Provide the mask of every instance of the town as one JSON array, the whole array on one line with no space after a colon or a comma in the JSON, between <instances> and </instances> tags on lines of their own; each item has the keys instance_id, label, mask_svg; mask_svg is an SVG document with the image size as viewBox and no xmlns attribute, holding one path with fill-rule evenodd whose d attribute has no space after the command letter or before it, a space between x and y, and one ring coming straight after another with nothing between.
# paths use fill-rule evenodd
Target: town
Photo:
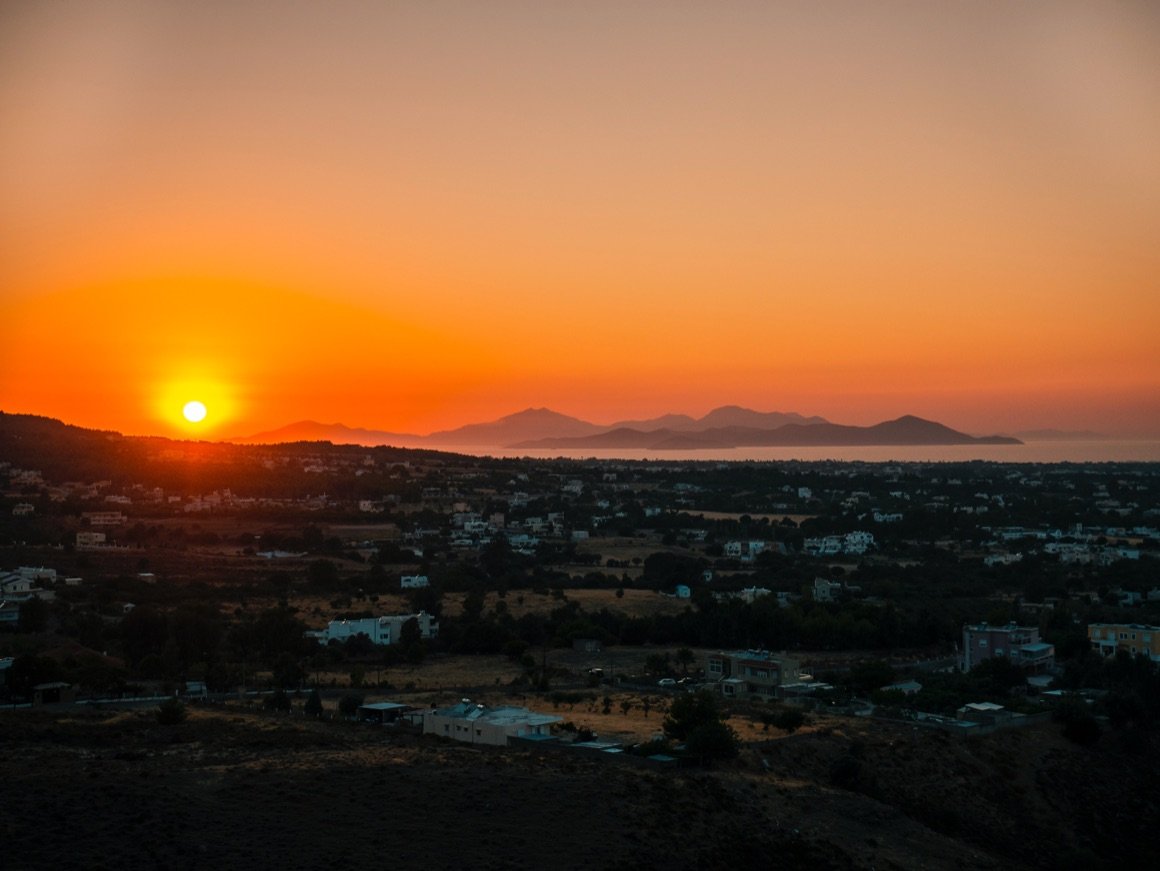
<instances>
[{"instance_id":1,"label":"town","mask_svg":"<svg viewBox=\"0 0 1160 871\"><path fill-rule=\"evenodd\" d=\"M213 709L379 727L397 740L443 740L538 754L597 754L658 769L774 764L776 737L843 728L909 729L914 741L1049 734L1078 748L1151 740L1160 710L1160 472L1156 464L1075 464L623 461L580 459L508 459L323 443L253 446L136 439L81 430L41 418L3 415L0 421L0 698L15 723L23 712L136 705L172 722ZM863 763L850 755L828 772L834 787L857 789Z\"/></svg>"}]
</instances>

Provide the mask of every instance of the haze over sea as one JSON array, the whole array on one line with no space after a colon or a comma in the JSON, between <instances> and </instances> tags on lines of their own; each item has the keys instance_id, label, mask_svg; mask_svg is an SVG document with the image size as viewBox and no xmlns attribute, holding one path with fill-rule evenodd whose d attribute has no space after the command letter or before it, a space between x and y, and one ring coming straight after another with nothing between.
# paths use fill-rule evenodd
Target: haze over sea
<instances>
[{"instance_id":1,"label":"haze over sea","mask_svg":"<svg viewBox=\"0 0 1160 871\"><path fill-rule=\"evenodd\" d=\"M1089 463L1112 462L1160 462L1160 440L1039 441L1016 445L998 445L811 447L743 447L728 449L684 450L665 451L624 449L518 449L455 447L450 450L481 456L546 458L651 460L658 461L820 461L824 460L878 462L952 462L985 461L1011 463Z\"/></svg>"}]
</instances>

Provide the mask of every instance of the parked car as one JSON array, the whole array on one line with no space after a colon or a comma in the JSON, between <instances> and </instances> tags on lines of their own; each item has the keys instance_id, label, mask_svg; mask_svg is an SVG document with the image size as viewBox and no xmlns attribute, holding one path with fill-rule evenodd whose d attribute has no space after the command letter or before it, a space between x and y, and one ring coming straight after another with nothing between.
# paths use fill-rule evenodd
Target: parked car
<instances>
[{"instance_id":1,"label":"parked car","mask_svg":"<svg viewBox=\"0 0 1160 871\"><path fill-rule=\"evenodd\" d=\"M677 680L670 678L664 678L658 681L658 686L668 688L677 687Z\"/></svg>"}]
</instances>

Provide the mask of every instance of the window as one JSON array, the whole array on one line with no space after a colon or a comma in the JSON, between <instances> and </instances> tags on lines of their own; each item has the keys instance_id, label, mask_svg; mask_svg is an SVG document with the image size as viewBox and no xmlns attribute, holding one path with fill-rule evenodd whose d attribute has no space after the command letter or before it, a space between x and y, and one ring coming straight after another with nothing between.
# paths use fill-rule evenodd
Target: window
<instances>
[{"instance_id":1,"label":"window","mask_svg":"<svg viewBox=\"0 0 1160 871\"><path fill-rule=\"evenodd\" d=\"M722 664L721 660L711 659L708 662L708 671L711 673L720 674L722 671Z\"/></svg>"},{"instance_id":2,"label":"window","mask_svg":"<svg viewBox=\"0 0 1160 871\"><path fill-rule=\"evenodd\" d=\"M985 650L988 646L988 640L984 638L978 640L978 647Z\"/></svg>"}]
</instances>

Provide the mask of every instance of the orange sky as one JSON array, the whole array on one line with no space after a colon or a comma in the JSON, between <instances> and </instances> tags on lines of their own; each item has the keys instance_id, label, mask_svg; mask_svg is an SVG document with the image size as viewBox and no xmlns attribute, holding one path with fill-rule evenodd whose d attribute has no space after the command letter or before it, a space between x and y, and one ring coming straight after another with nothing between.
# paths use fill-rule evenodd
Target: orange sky
<instances>
[{"instance_id":1,"label":"orange sky","mask_svg":"<svg viewBox=\"0 0 1160 871\"><path fill-rule=\"evenodd\" d=\"M420 434L542 405L599 422L736 403L865 424L911 412L975 433L1054 427L1160 435L1160 6L1154 3L1070 4L490 2L197 4L23 3L0 6L0 408L134 433L240 435L306 418ZM202 425L182 424L180 406L196 397L211 411Z\"/></svg>"}]
</instances>

